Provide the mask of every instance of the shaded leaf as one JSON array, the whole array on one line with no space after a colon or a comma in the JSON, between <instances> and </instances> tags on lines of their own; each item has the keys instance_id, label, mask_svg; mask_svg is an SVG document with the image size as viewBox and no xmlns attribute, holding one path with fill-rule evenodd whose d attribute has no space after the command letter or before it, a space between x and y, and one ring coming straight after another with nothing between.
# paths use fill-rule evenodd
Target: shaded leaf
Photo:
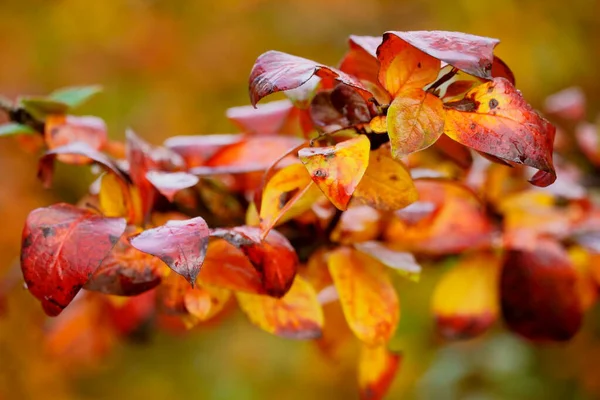
<instances>
[{"instance_id":1,"label":"shaded leaf","mask_svg":"<svg viewBox=\"0 0 600 400\"><path fill-rule=\"evenodd\" d=\"M370 142L364 134L352 139L347 140L334 146L309 148L302 149L297 153L309 172L313 180L329 200L340 210L345 210L355 190L367 168L369 162Z\"/></svg>"},{"instance_id":2,"label":"shaded leaf","mask_svg":"<svg viewBox=\"0 0 600 400\"><path fill-rule=\"evenodd\" d=\"M237 292L236 296L241 309L246 313L251 322L267 332L291 339L314 339L320 337L324 322L323 311L317 299L317 294L307 281L297 276L289 290L283 297L278 299L273 297Z\"/></svg>"},{"instance_id":3,"label":"shaded leaf","mask_svg":"<svg viewBox=\"0 0 600 400\"><path fill-rule=\"evenodd\" d=\"M392 35L396 36L411 45L435 58L477 77L488 79L492 79L491 72L494 58L493 53L494 47L499 43L498 39L483 37L459 32L437 31L409 31L405 32L395 31L385 32L384 37Z\"/></svg>"},{"instance_id":4,"label":"shaded leaf","mask_svg":"<svg viewBox=\"0 0 600 400\"><path fill-rule=\"evenodd\" d=\"M21 97L18 101L22 108L37 120L44 121L48 115L64 115L69 110L69 106L62 102L45 97Z\"/></svg>"},{"instance_id":5,"label":"shaded leaf","mask_svg":"<svg viewBox=\"0 0 600 400\"><path fill-rule=\"evenodd\" d=\"M371 347L363 344L360 352L358 364L358 380L361 400L378 400L383 399L394 379L402 361L402 354L390 351L385 345Z\"/></svg>"},{"instance_id":6,"label":"shaded leaf","mask_svg":"<svg viewBox=\"0 0 600 400\"><path fill-rule=\"evenodd\" d=\"M383 265L375 261L368 256L351 248L341 247L329 253L327 261L328 267L338 292L341 304L347 321L354 334L362 341L368 345L381 345L386 343L393 335L399 320L400 312L398 297Z\"/></svg>"},{"instance_id":7,"label":"shaded leaf","mask_svg":"<svg viewBox=\"0 0 600 400\"><path fill-rule=\"evenodd\" d=\"M158 257L175 272L183 276L193 287L207 252L209 232L206 222L200 216L187 220L170 220L165 225L146 230L129 239L132 246L141 251Z\"/></svg>"},{"instance_id":8,"label":"shaded leaf","mask_svg":"<svg viewBox=\"0 0 600 400\"><path fill-rule=\"evenodd\" d=\"M446 104L446 119L444 131L449 137L476 150L492 155L501 159L533 167L550 175L545 181L531 181L545 186L556 178L552 160L552 153L555 129L550 123L538 115L525 101L520 93L505 78L494 78L493 80L477 87L467 93L464 100L458 102Z\"/></svg>"},{"instance_id":9,"label":"shaded leaf","mask_svg":"<svg viewBox=\"0 0 600 400\"><path fill-rule=\"evenodd\" d=\"M250 74L249 83L249 88L251 103L255 106L258 101L269 94L287 90L294 89L306 83L309 79L315 75L321 78L337 81L356 88L367 99L371 97L370 93L358 80L351 76L334 68L323 65L310 60L276 51L269 51L259 56L254 65Z\"/></svg>"},{"instance_id":10,"label":"shaded leaf","mask_svg":"<svg viewBox=\"0 0 600 400\"><path fill-rule=\"evenodd\" d=\"M21 267L29 291L41 301L45 312L51 316L56 316L68 305L100 265L124 232L126 224L125 220L120 218L107 218L68 204L58 204L34 210L28 215L22 235L21 260Z\"/></svg>"},{"instance_id":11,"label":"shaded leaf","mask_svg":"<svg viewBox=\"0 0 600 400\"><path fill-rule=\"evenodd\" d=\"M399 161L392 158L388 150L384 148L380 148L379 150L371 152L369 159L369 164L364 174L353 195L353 199L359 202L380 210L390 211L394 211L405 207L417 200L418 195L412 179L406 167Z\"/></svg>"},{"instance_id":12,"label":"shaded leaf","mask_svg":"<svg viewBox=\"0 0 600 400\"><path fill-rule=\"evenodd\" d=\"M224 239L242 251L248 258L256 270L260 273L263 286L267 294L276 297L282 297L289 289L295 277L299 261L294 249L286 237L274 230L269 231L268 235L263 240L259 227L240 226L232 228L219 228L212 231L211 236Z\"/></svg>"},{"instance_id":13,"label":"shaded leaf","mask_svg":"<svg viewBox=\"0 0 600 400\"><path fill-rule=\"evenodd\" d=\"M579 297L577 293L577 277L576 272L565 250L554 240L539 240L534 248L526 249L511 249L506 253L503 263L500 288L502 313L507 324L511 330L529 339L539 341L567 341L576 334L582 324L582 311Z\"/></svg>"},{"instance_id":14,"label":"shaded leaf","mask_svg":"<svg viewBox=\"0 0 600 400\"><path fill-rule=\"evenodd\" d=\"M498 317L499 299L499 293L500 259L490 253L481 252L463 256L458 263L443 275L436 285L432 299L432 311L435 317L438 331L445 337L449 339L467 339L475 337L488 330Z\"/></svg>"},{"instance_id":15,"label":"shaded leaf","mask_svg":"<svg viewBox=\"0 0 600 400\"><path fill-rule=\"evenodd\" d=\"M27 125L20 124L18 123L11 122L0 125L0 136L7 136L27 134L36 134L37 132L32 128Z\"/></svg>"}]
</instances>

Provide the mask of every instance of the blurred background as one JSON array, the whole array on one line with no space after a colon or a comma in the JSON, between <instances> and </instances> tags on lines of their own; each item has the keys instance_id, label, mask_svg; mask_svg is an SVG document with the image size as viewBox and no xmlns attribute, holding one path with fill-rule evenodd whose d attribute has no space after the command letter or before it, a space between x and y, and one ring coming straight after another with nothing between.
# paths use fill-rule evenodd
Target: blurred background
<instances>
[{"instance_id":1,"label":"blurred background","mask_svg":"<svg viewBox=\"0 0 600 400\"><path fill-rule=\"evenodd\" d=\"M234 132L224 113L227 107L248 104L247 78L255 58L265 50L276 49L334 65L345 52L347 35L379 35L387 30L455 30L502 39L496 52L515 72L518 87L535 107L540 108L545 97L568 86L579 85L588 97L589 117L592 121L600 110L600 80L597 73L600 62L600 2L592 0L413 1L315 0L272 1L268 0L173 1L161 0L0 0L0 93L12 98L20 94L45 94L59 87L84 84L102 84L106 91L80 110L106 119L112 139L120 139L128 126L150 141L158 144L171 135ZM38 302L20 286L12 290L0 316L0 399L351 399L357 397L354 365L335 365L321 358L311 343L289 341L268 335L250 325L237 310L225 322L186 334L154 334L147 338L120 343L108 356L83 367L68 367L43 352L44 316ZM600 399L600 342L600 311L597 307L587 315L586 328L569 344L535 347L500 328L479 339L457 343L443 343L435 336L429 302L439 271L426 271L420 283L403 283L399 289L402 303L402 320L392 347L405 352L404 365L392 388L389 399ZM34 208L60 201L76 201L87 189L77 173L59 173L52 191L44 191L36 179L36 157L23 151L13 139L0 139L0 275L9 273L18 259L21 229L27 213Z\"/></svg>"}]
</instances>

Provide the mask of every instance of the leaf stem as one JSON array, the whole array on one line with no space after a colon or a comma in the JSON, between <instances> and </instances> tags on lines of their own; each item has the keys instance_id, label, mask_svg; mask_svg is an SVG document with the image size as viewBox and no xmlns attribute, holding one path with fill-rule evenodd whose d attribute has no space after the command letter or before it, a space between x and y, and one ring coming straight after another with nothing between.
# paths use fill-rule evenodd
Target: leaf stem
<instances>
[{"instance_id":1,"label":"leaf stem","mask_svg":"<svg viewBox=\"0 0 600 400\"><path fill-rule=\"evenodd\" d=\"M432 93L443 84L450 80L451 79L457 74L459 70L456 68L452 68L450 71L441 77L435 82L433 84L430 88L427 89L427 93L428 92Z\"/></svg>"}]
</instances>

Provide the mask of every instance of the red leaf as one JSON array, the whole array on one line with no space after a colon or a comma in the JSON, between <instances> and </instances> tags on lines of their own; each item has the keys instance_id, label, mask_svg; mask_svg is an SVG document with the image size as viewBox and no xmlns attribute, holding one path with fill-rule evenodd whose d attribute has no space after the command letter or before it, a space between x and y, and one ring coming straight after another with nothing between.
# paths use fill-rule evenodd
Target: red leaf
<instances>
[{"instance_id":1,"label":"red leaf","mask_svg":"<svg viewBox=\"0 0 600 400\"><path fill-rule=\"evenodd\" d=\"M529 249L509 250L505 256L501 277L501 303L503 316L510 329L527 338L539 341L567 341L576 334L582 324L582 310L578 293L576 272L565 250L554 240L539 240L534 248Z\"/></svg>"},{"instance_id":2,"label":"red leaf","mask_svg":"<svg viewBox=\"0 0 600 400\"><path fill-rule=\"evenodd\" d=\"M22 234L21 266L29 291L40 300L46 313L51 316L56 316L70 303L82 287L87 282L122 235L126 226L126 221L121 218L105 218L90 211L77 208L71 205L61 203L49 207L36 209L29 214Z\"/></svg>"},{"instance_id":3,"label":"red leaf","mask_svg":"<svg viewBox=\"0 0 600 400\"><path fill-rule=\"evenodd\" d=\"M451 138L474 149L511 162L527 165L550 174L542 180L538 179L531 181L535 184L546 185L556 179L552 158L555 129L550 123L537 114L510 82L503 78L494 78L493 80L479 86L468 92L463 100L447 104L444 132Z\"/></svg>"},{"instance_id":4,"label":"red leaf","mask_svg":"<svg viewBox=\"0 0 600 400\"><path fill-rule=\"evenodd\" d=\"M263 136L268 135L299 133L297 128L306 128L301 125L300 114L307 111L296 108L290 100L286 100L275 101L259 105L257 107L249 106L232 107L227 110L227 118L233 122L239 129L246 133Z\"/></svg>"},{"instance_id":5,"label":"red leaf","mask_svg":"<svg viewBox=\"0 0 600 400\"><path fill-rule=\"evenodd\" d=\"M213 230L212 236L222 238L244 252L256 270L261 274L264 288L267 294L276 297L282 297L291 287L299 262L295 250L284 236L275 230L271 230L265 239L261 241L261 232L258 227L241 226L232 228L221 228Z\"/></svg>"},{"instance_id":6,"label":"red leaf","mask_svg":"<svg viewBox=\"0 0 600 400\"><path fill-rule=\"evenodd\" d=\"M87 290L97 291L102 293L123 296L134 296L147 291L157 286L161 282L163 263L157 258L153 256L142 252L134 248L127 239L127 235L123 235L115 246L104 260L84 287Z\"/></svg>"},{"instance_id":7,"label":"red leaf","mask_svg":"<svg viewBox=\"0 0 600 400\"><path fill-rule=\"evenodd\" d=\"M164 142L164 146L179 154L185 161L187 168L190 168L202 165L221 148L239 142L244 139L244 135L240 134L216 134L214 135L180 136L171 137Z\"/></svg>"},{"instance_id":8,"label":"red leaf","mask_svg":"<svg viewBox=\"0 0 600 400\"><path fill-rule=\"evenodd\" d=\"M358 368L358 377L361 400L378 400L383 399L394 379L402 361L402 354L388 350L386 345L371 347L363 344L360 352Z\"/></svg>"},{"instance_id":9,"label":"red leaf","mask_svg":"<svg viewBox=\"0 0 600 400\"><path fill-rule=\"evenodd\" d=\"M159 169L159 164L151 156L152 146L140 138L133 131L129 130L126 133L126 142L127 148L126 155L129 166L129 175L132 181L139 191L142 205L142 215L147 219L154 203L156 195L156 190L146 177L146 173L151 170L155 170Z\"/></svg>"},{"instance_id":10,"label":"red leaf","mask_svg":"<svg viewBox=\"0 0 600 400\"><path fill-rule=\"evenodd\" d=\"M187 220L169 220L165 225L144 231L129 239L132 246L143 252L159 257L164 262L175 272L185 277L193 287L205 257L208 245L209 229L205 221L200 216Z\"/></svg>"},{"instance_id":11,"label":"red leaf","mask_svg":"<svg viewBox=\"0 0 600 400\"><path fill-rule=\"evenodd\" d=\"M374 83L378 82L377 78L379 67L379 62L377 58L377 48L382 42L381 36L374 37L372 36L357 36L351 35L349 39L349 50L344 57L340 65L340 70L362 80Z\"/></svg>"},{"instance_id":12,"label":"red leaf","mask_svg":"<svg viewBox=\"0 0 600 400\"><path fill-rule=\"evenodd\" d=\"M70 155L86 157L90 162L95 162L99 164L116 175L125 182L126 180L121 171L111 159L99 151L95 150L85 143L81 142L74 142L51 150L47 152L40 158L38 168L38 178L41 180L44 187L50 187L53 179L54 165L55 158L59 155Z\"/></svg>"},{"instance_id":13,"label":"red leaf","mask_svg":"<svg viewBox=\"0 0 600 400\"><path fill-rule=\"evenodd\" d=\"M321 78L337 81L353 87L357 89L366 100L373 96L356 78L334 68L323 65L307 59L276 51L269 51L259 56L254 65L250 75L249 86L250 97L252 105L256 106L259 100L268 95L273 93L297 88L306 83L309 79L315 75Z\"/></svg>"},{"instance_id":14,"label":"red leaf","mask_svg":"<svg viewBox=\"0 0 600 400\"><path fill-rule=\"evenodd\" d=\"M498 39L483 37L464 33L441 31L410 31L406 32L394 31L384 33L384 38L389 35L394 35L420 50L438 59L470 74L481 78L490 79L492 78L491 72L494 58L493 53L494 47L499 43Z\"/></svg>"},{"instance_id":15,"label":"red leaf","mask_svg":"<svg viewBox=\"0 0 600 400\"><path fill-rule=\"evenodd\" d=\"M515 78L513 73L506 63L498 57L494 56L492 68L491 73L492 77L496 78L497 77L501 77L506 79L514 86L516 82Z\"/></svg>"},{"instance_id":16,"label":"red leaf","mask_svg":"<svg viewBox=\"0 0 600 400\"><path fill-rule=\"evenodd\" d=\"M544 104L544 108L547 113L555 115L568 120L579 121L585 117L586 107L586 100L585 95L581 88L577 87L569 87L554 94L546 98Z\"/></svg>"},{"instance_id":17,"label":"red leaf","mask_svg":"<svg viewBox=\"0 0 600 400\"><path fill-rule=\"evenodd\" d=\"M103 120L99 118L91 116L82 117L58 115L47 116L45 123L45 140L49 150L76 142L82 142L86 144L91 148L95 150L100 150L105 144L107 140L107 129ZM67 154L58 156L60 161L71 164L81 165L89 162L84 155Z\"/></svg>"},{"instance_id":18,"label":"red leaf","mask_svg":"<svg viewBox=\"0 0 600 400\"><path fill-rule=\"evenodd\" d=\"M184 189L195 186L199 182L199 178L197 176L184 172L172 172L152 171L148 171L145 176L155 188L170 201L173 201L177 192Z\"/></svg>"}]
</instances>

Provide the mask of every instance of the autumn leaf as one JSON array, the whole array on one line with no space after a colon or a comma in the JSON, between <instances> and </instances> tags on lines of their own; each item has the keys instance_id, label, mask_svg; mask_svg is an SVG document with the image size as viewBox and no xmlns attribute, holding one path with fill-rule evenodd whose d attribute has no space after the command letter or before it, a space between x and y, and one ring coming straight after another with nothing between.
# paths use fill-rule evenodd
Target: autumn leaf
<instances>
[{"instance_id":1,"label":"autumn leaf","mask_svg":"<svg viewBox=\"0 0 600 400\"><path fill-rule=\"evenodd\" d=\"M195 186L199 182L199 178L197 176L184 172L174 172L152 171L146 172L146 177L151 184L163 195L170 201L173 202L176 194L181 190Z\"/></svg>"},{"instance_id":2,"label":"autumn leaf","mask_svg":"<svg viewBox=\"0 0 600 400\"><path fill-rule=\"evenodd\" d=\"M27 125L16 123L11 122L11 123L0 124L0 137L6 136L19 135L29 135L38 134L35 130Z\"/></svg>"},{"instance_id":3,"label":"autumn leaf","mask_svg":"<svg viewBox=\"0 0 600 400\"><path fill-rule=\"evenodd\" d=\"M101 86L97 85L90 85L88 86L79 86L62 88L51 93L48 97L50 99L67 105L70 110L78 107L103 90Z\"/></svg>"},{"instance_id":4,"label":"autumn leaf","mask_svg":"<svg viewBox=\"0 0 600 400\"><path fill-rule=\"evenodd\" d=\"M341 83L354 87L362 94L365 99L369 99L371 95L365 87L355 78L339 70L299 57L276 51L269 51L259 56L251 70L249 81L249 92L252 105L255 107L259 100L270 94L278 92L297 88L305 83L312 77L316 75L321 78L331 80L335 80Z\"/></svg>"},{"instance_id":5,"label":"autumn leaf","mask_svg":"<svg viewBox=\"0 0 600 400\"><path fill-rule=\"evenodd\" d=\"M140 251L135 248L129 243L127 235L123 235L83 287L87 290L91 290L107 294L123 296L134 296L147 291L159 285L164 274L164 265L158 258Z\"/></svg>"},{"instance_id":6,"label":"autumn leaf","mask_svg":"<svg viewBox=\"0 0 600 400\"><path fill-rule=\"evenodd\" d=\"M320 337L324 322L322 307L318 302L316 293L307 281L297 276L288 292L281 298L236 292L236 296L241 309L245 312L253 324L270 333L290 339L314 339Z\"/></svg>"},{"instance_id":7,"label":"autumn leaf","mask_svg":"<svg viewBox=\"0 0 600 400\"><path fill-rule=\"evenodd\" d=\"M366 344L373 346L385 344L392 336L399 321L400 311L398 297L383 265L375 261L368 256L348 247L341 247L329 253L327 264L339 295L340 301L347 321L355 335Z\"/></svg>"},{"instance_id":8,"label":"autumn leaf","mask_svg":"<svg viewBox=\"0 0 600 400\"><path fill-rule=\"evenodd\" d=\"M310 174L312 179L330 201L340 210L345 210L354 192L365 172L369 163L370 143L368 138L364 135L360 135L354 138L344 141L334 146L307 148L301 149L298 153L300 159Z\"/></svg>"},{"instance_id":9,"label":"autumn leaf","mask_svg":"<svg viewBox=\"0 0 600 400\"><path fill-rule=\"evenodd\" d=\"M377 76L378 78L379 64L377 57L377 49L382 42L381 36L361 36L351 35L348 40L349 46L349 50L341 61L339 69L344 72L357 78L365 84L365 81L373 83L378 83Z\"/></svg>"},{"instance_id":10,"label":"autumn leaf","mask_svg":"<svg viewBox=\"0 0 600 400\"><path fill-rule=\"evenodd\" d=\"M411 280L418 281L421 273L421 267L417 262L414 256L410 253L395 250L377 241L367 241L354 244L354 248L380 262L384 265L396 271L401 275L405 276Z\"/></svg>"},{"instance_id":11,"label":"autumn leaf","mask_svg":"<svg viewBox=\"0 0 600 400\"><path fill-rule=\"evenodd\" d=\"M155 200L156 194L156 190L147 178L145 174L149 171L159 169L159 164L151 155L153 149L151 145L143 140L131 130L126 131L126 156L129 166L129 175L133 183L138 189L140 195L142 214L144 219L148 219L151 210Z\"/></svg>"},{"instance_id":12,"label":"autumn leaf","mask_svg":"<svg viewBox=\"0 0 600 400\"><path fill-rule=\"evenodd\" d=\"M107 143L107 130L105 122L101 119L96 117L88 116L83 117L58 115L49 115L45 121L45 140L49 149L53 149L59 147L75 142L84 142L91 148L95 150L99 150ZM85 156L62 154L57 156L61 162L78 165L87 164L89 161Z\"/></svg>"},{"instance_id":13,"label":"autumn leaf","mask_svg":"<svg viewBox=\"0 0 600 400\"><path fill-rule=\"evenodd\" d=\"M337 85L334 89L321 91L316 94L311 102L309 112L314 125L320 127L323 132L330 133L338 131L347 128L367 123L371 120L371 115L369 105L355 90L346 85Z\"/></svg>"},{"instance_id":14,"label":"autumn leaf","mask_svg":"<svg viewBox=\"0 0 600 400\"><path fill-rule=\"evenodd\" d=\"M565 250L556 241L549 239L544 240L540 239L532 249L510 249L504 257L500 285L502 313L509 329L529 339L537 341L565 341L571 339L578 331L582 322L582 310L577 290L577 277L576 272Z\"/></svg>"},{"instance_id":15,"label":"autumn leaf","mask_svg":"<svg viewBox=\"0 0 600 400\"><path fill-rule=\"evenodd\" d=\"M263 287L267 294L276 297L281 297L289 290L295 277L299 261L295 250L285 236L274 230L270 231L266 238L262 239L259 227L239 226L232 228L219 228L212 231L211 236L224 239L242 251L261 276Z\"/></svg>"},{"instance_id":16,"label":"autumn leaf","mask_svg":"<svg viewBox=\"0 0 600 400\"><path fill-rule=\"evenodd\" d=\"M339 221L331 232L330 240L336 243L345 244L351 244L376 239L380 234L384 222L380 213L371 207L367 206L352 206L342 213Z\"/></svg>"},{"instance_id":17,"label":"autumn leaf","mask_svg":"<svg viewBox=\"0 0 600 400\"><path fill-rule=\"evenodd\" d=\"M211 239L208 248L206 256L202 268L198 277L198 282L202 284L250 293L261 294L267 293L263 287L263 279L261 274L253 265L243 251L237 248L233 245L222 239Z\"/></svg>"},{"instance_id":18,"label":"autumn leaf","mask_svg":"<svg viewBox=\"0 0 600 400\"><path fill-rule=\"evenodd\" d=\"M191 168L203 165L212 156L222 148L239 142L244 140L245 135L241 134L216 134L212 135L180 136L171 137L164 141L163 145L181 156L185 162L187 168Z\"/></svg>"},{"instance_id":19,"label":"autumn leaf","mask_svg":"<svg viewBox=\"0 0 600 400\"><path fill-rule=\"evenodd\" d=\"M70 303L82 287L86 283L115 245L125 230L126 222L121 218L106 218L89 211L62 203L48 207L36 209L29 214L22 234L21 267L29 291L41 301L45 312L51 316L56 316Z\"/></svg>"},{"instance_id":20,"label":"autumn leaf","mask_svg":"<svg viewBox=\"0 0 600 400\"><path fill-rule=\"evenodd\" d=\"M546 186L552 183L556 177L552 160L552 153L555 129L550 123L538 115L525 101L520 93L505 78L494 78L493 80L479 86L468 92L463 100L446 104L446 118L444 133L455 140L478 151L489 154L504 160L530 166L539 170L545 175L532 178L531 183L541 186Z\"/></svg>"},{"instance_id":21,"label":"autumn leaf","mask_svg":"<svg viewBox=\"0 0 600 400\"><path fill-rule=\"evenodd\" d=\"M242 106L229 108L226 112L227 118L231 121L243 132L254 135L261 136L268 136L280 134L295 136L302 136L307 134L313 129L306 107L302 108L297 107L288 99L275 101L255 106Z\"/></svg>"},{"instance_id":22,"label":"autumn leaf","mask_svg":"<svg viewBox=\"0 0 600 400\"><path fill-rule=\"evenodd\" d=\"M493 52L495 46L499 43L498 39L483 37L459 32L437 31L392 31L384 33L384 38L392 35L397 37L406 43L437 59L475 76L486 79L492 79L491 72L494 59Z\"/></svg>"},{"instance_id":23,"label":"autumn leaf","mask_svg":"<svg viewBox=\"0 0 600 400\"><path fill-rule=\"evenodd\" d=\"M394 379L402 361L402 354L388 350L386 345L372 346L368 346L363 344L360 351L358 366L358 380L361 400L378 400L383 399Z\"/></svg>"},{"instance_id":24,"label":"autumn leaf","mask_svg":"<svg viewBox=\"0 0 600 400\"><path fill-rule=\"evenodd\" d=\"M321 193L314 185L304 165L298 163L292 164L277 171L267 183L263 191L260 212L260 226L262 231L266 233L274 226L278 223L284 222L310 209L314 202L321 194Z\"/></svg>"},{"instance_id":25,"label":"autumn leaf","mask_svg":"<svg viewBox=\"0 0 600 400\"><path fill-rule=\"evenodd\" d=\"M500 259L490 253L482 252L463 256L456 265L443 275L436 285L432 299L432 311L436 319L437 329L443 336L449 339L466 339L478 336L487 330L497 320L499 309L499 299L498 286L500 270Z\"/></svg>"},{"instance_id":26,"label":"autumn leaf","mask_svg":"<svg viewBox=\"0 0 600 400\"><path fill-rule=\"evenodd\" d=\"M393 159L390 155L389 151L384 148L372 152L369 159L369 164L364 174L353 195L353 199L360 203L368 205L376 209L387 211L393 211L401 209L407 206L417 200L418 195L412 179L407 169L400 161Z\"/></svg>"},{"instance_id":27,"label":"autumn leaf","mask_svg":"<svg viewBox=\"0 0 600 400\"><path fill-rule=\"evenodd\" d=\"M188 312L200 322L206 321L212 318L220 312L224 308L231 296L231 290L206 285L198 284L193 288L188 288L184 296L184 303Z\"/></svg>"},{"instance_id":28,"label":"autumn leaf","mask_svg":"<svg viewBox=\"0 0 600 400\"><path fill-rule=\"evenodd\" d=\"M129 239L132 246L141 251L158 257L176 273L182 275L193 287L205 257L208 245L209 231L207 224L200 216L187 220L172 220L161 226L144 231Z\"/></svg>"},{"instance_id":29,"label":"autumn leaf","mask_svg":"<svg viewBox=\"0 0 600 400\"><path fill-rule=\"evenodd\" d=\"M121 179L125 181L126 179L117 165L106 155L90 147L86 143L80 142L74 142L48 151L40 158L38 168L38 177L41 181L44 187L50 187L52 182L54 170L54 161L58 155L71 155L82 156L89 160L88 162L96 162L107 170L113 173Z\"/></svg>"}]
</instances>

